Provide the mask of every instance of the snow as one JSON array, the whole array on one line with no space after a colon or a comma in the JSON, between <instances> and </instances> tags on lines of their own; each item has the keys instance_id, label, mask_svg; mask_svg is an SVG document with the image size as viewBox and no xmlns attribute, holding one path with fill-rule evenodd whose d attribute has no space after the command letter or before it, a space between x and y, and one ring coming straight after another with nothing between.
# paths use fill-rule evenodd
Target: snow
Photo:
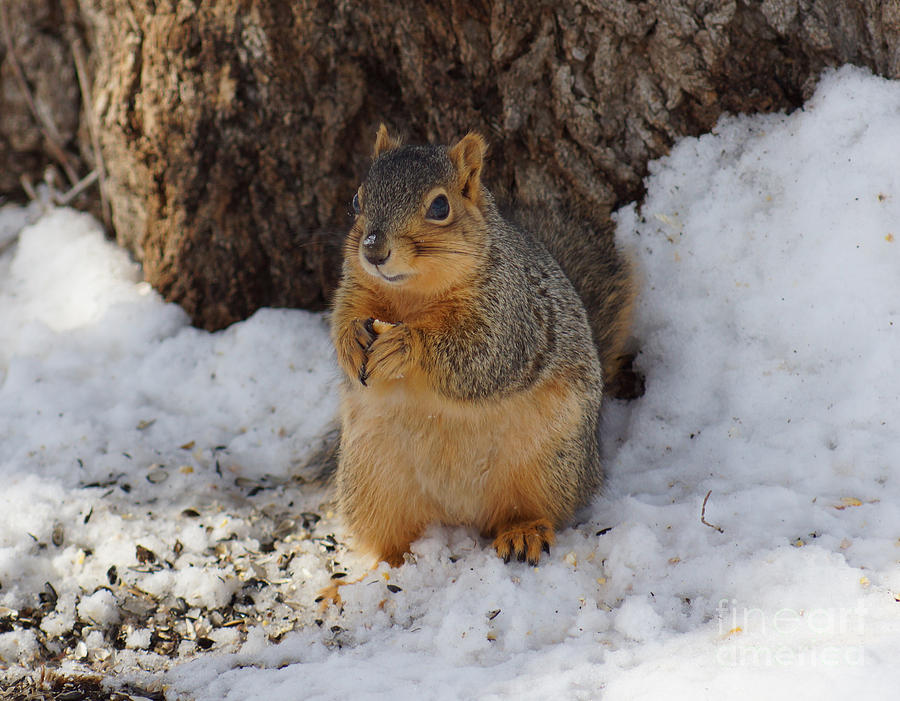
<instances>
[{"instance_id":1,"label":"snow","mask_svg":"<svg viewBox=\"0 0 900 701\"><path fill-rule=\"evenodd\" d=\"M48 581L59 598L41 622L41 632L70 640L76 621L90 624L69 657L110 673L162 681L172 699L486 698L838 698L889 698L900 681L900 519L898 334L900 321L900 85L849 67L825 73L813 98L794 114L723 118L710 135L678 141L669 156L651 164L645 201L617 212L618 236L639 262L643 283L636 328L647 393L633 402L607 401L603 417L607 483L578 523L561 531L550 558L538 567L502 563L475 532L435 526L413 546L414 563L376 570L341 544L344 533L325 488L293 479L334 415L336 370L323 316L271 308L214 335L191 328L179 308L163 303L89 217L68 210L0 209L0 237L34 219L0 258L0 610L36 607ZM196 622L171 658L151 653L151 637L128 586L169 604L180 597ZM323 515L309 536L276 539L274 556L291 552L277 584L272 563L241 565L280 519L298 523L306 510ZM274 582L253 595L272 614L263 626L218 627L209 616L246 591L251 576ZM1 663L27 665L41 652L34 632L16 627L0 634ZM342 588L344 609L320 613L312 598L329 580L328 564L363 580ZM122 648L105 652L104 634L122 624ZM325 555L316 538L334 532L338 546ZM137 544L157 560L140 562Z\"/></svg>"}]
</instances>

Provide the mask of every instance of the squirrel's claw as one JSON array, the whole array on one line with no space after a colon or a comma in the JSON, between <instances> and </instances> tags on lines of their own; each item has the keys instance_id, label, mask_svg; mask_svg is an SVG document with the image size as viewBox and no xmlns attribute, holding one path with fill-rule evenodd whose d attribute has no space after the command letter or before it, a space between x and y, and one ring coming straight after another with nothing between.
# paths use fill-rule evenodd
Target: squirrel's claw
<instances>
[{"instance_id":1,"label":"squirrel's claw","mask_svg":"<svg viewBox=\"0 0 900 701\"><path fill-rule=\"evenodd\" d=\"M367 356L369 348L375 338L375 334L370 330L373 319L353 319L345 324L335 343L340 364L349 377L358 379L366 387L369 374L367 368Z\"/></svg>"},{"instance_id":2,"label":"squirrel's claw","mask_svg":"<svg viewBox=\"0 0 900 701\"><path fill-rule=\"evenodd\" d=\"M368 350L377 336L373 328L374 318L370 318L366 319L356 319L353 323L353 331L354 337L357 343L364 351Z\"/></svg>"},{"instance_id":3,"label":"squirrel's claw","mask_svg":"<svg viewBox=\"0 0 900 701\"><path fill-rule=\"evenodd\" d=\"M382 379L395 379L403 377L408 368L412 338L410 328L401 322L389 326L384 330L380 331L367 352L366 368L367 378L376 376Z\"/></svg>"},{"instance_id":4,"label":"squirrel's claw","mask_svg":"<svg viewBox=\"0 0 900 701\"><path fill-rule=\"evenodd\" d=\"M509 563L513 556L520 562L527 562L534 567L538 565L542 552L549 554L551 545L555 539L554 529L547 519L538 519L531 521L512 524L499 533L493 543L495 549L504 562Z\"/></svg>"}]
</instances>

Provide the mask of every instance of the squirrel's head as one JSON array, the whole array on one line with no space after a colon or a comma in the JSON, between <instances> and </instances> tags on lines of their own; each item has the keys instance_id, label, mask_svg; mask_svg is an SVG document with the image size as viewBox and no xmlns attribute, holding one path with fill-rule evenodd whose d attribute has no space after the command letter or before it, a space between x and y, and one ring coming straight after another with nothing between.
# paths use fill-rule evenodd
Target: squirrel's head
<instances>
[{"instance_id":1,"label":"squirrel's head","mask_svg":"<svg viewBox=\"0 0 900 701\"><path fill-rule=\"evenodd\" d=\"M479 134L469 133L453 146L416 146L402 145L388 134L383 123L377 133L373 162L365 180L353 198L353 208L356 218L348 239L346 254L351 265L356 265L377 284L387 288L427 294L443 291L471 274L483 256L486 194L480 179L487 144Z\"/></svg>"}]
</instances>

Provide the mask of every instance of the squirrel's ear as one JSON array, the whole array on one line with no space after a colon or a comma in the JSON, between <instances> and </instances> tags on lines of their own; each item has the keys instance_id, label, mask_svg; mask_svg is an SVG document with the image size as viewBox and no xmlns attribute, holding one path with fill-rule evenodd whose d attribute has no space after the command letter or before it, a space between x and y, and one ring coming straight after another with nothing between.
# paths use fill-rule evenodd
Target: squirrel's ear
<instances>
[{"instance_id":1,"label":"squirrel's ear","mask_svg":"<svg viewBox=\"0 0 900 701\"><path fill-rule=\"evenodd\" d=\"M488 144L480 134L470 132L457 143L450 148L448 154L458 173L460 186L463 196L476 201L480 200L481 187L480 182L480 176Z\"/></svg>"},{"instance_id":2,"label":"squirrel's ear","mask_svg":"<svg viewBox=\"0 0 900 701\"><path fill-rule=\"evenodd\" d=\"M381 123L377 132L374 150L374 157L376 158L382 153L396 148L400 145L400 141L390 136L385 124Z\"/></svg>"}]
</instances>

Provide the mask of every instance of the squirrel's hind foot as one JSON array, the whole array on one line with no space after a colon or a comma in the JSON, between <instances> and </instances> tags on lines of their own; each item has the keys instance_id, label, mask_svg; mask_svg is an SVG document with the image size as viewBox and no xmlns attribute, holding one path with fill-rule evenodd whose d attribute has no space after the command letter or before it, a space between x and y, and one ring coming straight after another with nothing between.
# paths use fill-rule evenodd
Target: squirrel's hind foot
<instances>
[{"instance_id":1,"label":"squirrel's hind foot","mask_svg":"<svg viewBox=\"0 0 900 701\"><path fill-rule=\"evenodd\" d=\"M522 563L526 561L533 566L537 566L542 552L549 554L551 545L555 542L555 535L553 525L546 519L537 519L530 521L514 523L502 528L494 540L493 545L499 557L508 563L513 557Z\"/></svg>"},{"instance_id":2,"label":"squirrel's hind foot","mask_svg":"<svg viewBox=\"0 0 900 701\"><path fill-rule=\"evenodd\" d=\"M635 354L631 353L621 357L618 366L614 375L606 381L603 392L614 399L631 400L642 397L645 392L645 376L634 367Z\"/></svg>"}]
</instances>

